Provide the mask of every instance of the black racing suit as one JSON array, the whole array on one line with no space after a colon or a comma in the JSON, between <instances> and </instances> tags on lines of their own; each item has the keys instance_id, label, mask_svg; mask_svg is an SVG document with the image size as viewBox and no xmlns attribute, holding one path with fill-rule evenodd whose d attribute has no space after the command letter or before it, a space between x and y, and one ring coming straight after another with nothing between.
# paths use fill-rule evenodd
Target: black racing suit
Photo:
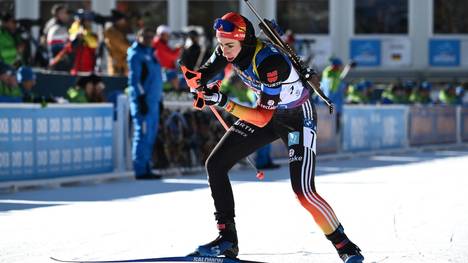
<instances>
[{"instance_id":1,"label":"black racing suit","mask_svg":"<svg viewBox=\"0 0 468 263\"><path fill-rule=\"evenodd\" d=\"M339 221L330 205L317 193L314 182L316 158L317 124L316 112L310 97L310 93L287 58L268 44L257 42L257 46L243 46L241 52L232 63L236 71L248 87L253 89L259 97L257 107L268 109L275 109L274 114L268 123L262 127L250 124L241 117L226 133L214 149L206 162L209 183L216 210L215 214L218 222L233 221L235 214L235 209L232 189L228 175L228 171L240 160L254 152L259 148L280 138L287 147L289 154L289 166L292 188L303 207L308 210L325 235L336 247L340 255L349 251L355 251L356 247L345 235ZM205 83L228 63L222 55L222 51L219 47L213 54L211 58L200 70L202 74L202 83Z\"/></svg>"}]
</instances>

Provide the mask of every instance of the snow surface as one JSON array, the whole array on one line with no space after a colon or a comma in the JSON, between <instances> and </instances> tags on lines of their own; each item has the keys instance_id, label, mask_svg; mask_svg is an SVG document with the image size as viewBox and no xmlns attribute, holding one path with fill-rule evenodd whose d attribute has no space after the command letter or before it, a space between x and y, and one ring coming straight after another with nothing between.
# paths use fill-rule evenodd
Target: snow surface
<instances>
[{"instance_id":1,"label":"snow surface","mask_svg":"<svg viewBox=\"0 0 468 263\"><path fill-rule=\"evenodd\" d=\"M11 263L50 262L50 256L67 259L126 259L184 255L194 250L197 245L211 241L216 235L211 197L203 174L169 178L157 181L137 181L126 179L105 183L56 188L44 188L0 195L0 262ZM316 180L317 191L332 205L350 238L361 247L367 262L468 262L468 151L441 151L359 157L345 160L319 161ZM258 182L254 172L248 169L234 171L231 176L236 200L237 226L240 242L241 258L270 262L340 262L333 248L309 215L298 203L291 189L287 166L266 173L266 179Z\"/></svg>"}]
</instances>

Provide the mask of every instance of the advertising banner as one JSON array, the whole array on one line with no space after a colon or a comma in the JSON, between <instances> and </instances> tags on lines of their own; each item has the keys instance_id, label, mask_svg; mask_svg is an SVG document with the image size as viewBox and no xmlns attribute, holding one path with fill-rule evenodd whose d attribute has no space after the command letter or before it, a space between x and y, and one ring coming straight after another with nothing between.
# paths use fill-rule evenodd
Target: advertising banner
<instances>
[{"instance_id":1,"label":"advertising banner","mask_svg":"<svg viewBox=\"0 0 468 263\"><path fill-rule=\"evenodd\" d=\"M454 39L429 39L429 63L431 66L442 67L456 67L460 66L461 45L460 40Z\"/></svg>"},{"instance_id":2,"label":"advertising banner","mask_svg":"<svg viewBox=\"0 0 468 263\"><path fill-rule=\"evenodd\" d=\"M352 39L350 42L350 59L356 61L359 66L368 66L373 67L381 65L381 41L377 39Z\"/></svg>"},{"instance_id":3,"label":"advertising banner","mask_svg":"<svg viewBox=\"0 0 468 263\"><path fill-rule=\"evenodd\" d=\"M463 40L461 43L461 65L464 67L468 67L468 40Z\"/></svg>"},{"instance_id":4,"label":"advertising banner","mask_svg":"<svg viewBox=\"0 0 468 263\"><path fill-rule=\"evenodd\" d=\"M351 152L362 151L385 149L402 148L407 146L407 116L408 108L405 106L355 106L345 105L343 112L343 123L342 132L343 130L342 147L343 151Z\"/></svg>"},{"instance_id":5,"label":"advertising banner","mask_svg":"<svg viewBox=\"0 0 468 263\"><path fill-rule=\"evenodd\" d=\"M464 142L468 142L468 106L462 106L461 109L460 113L461 113L460 123L461 135L461 140Z\"/></svg>"},{"instance_id":6,"label":"advertising banner","mask_svg":"<svg viewBox=\"0 0 468 263\"><path fill-rule=\"evenodd\" d=\"M456 131L457 127L456 122L456 107L432 105L430 106L414 106L410 107L409 123L409 142L411 146L432 144L451 143L455 143L457 134Z\"/></svg>"},{"instance_id":7,"label":"advertising banner","mask_svg":"<svg viewBox=\"0 0 468 263\"><path fill-rule=\"evenodd\" d=\"M14 104L1 104L0 109L0 181L6 181L28 179L50 178L83 174L92 174L113 171L113 111L112 104L72 105L51 105L46 108L41 108L37 105Z\"/></svg>"},{"instance_id":8,"label":"advertising banner","mask_svg":"<svg viewBox=\"0 0 468 263\"><path fill-rule=\"evenodd\" d=\"M382 65L392 67L405 66L409 66L411 63L411 46L409 38L391 38L387 39L382 39Z\"/></svg>"}]
</instances>

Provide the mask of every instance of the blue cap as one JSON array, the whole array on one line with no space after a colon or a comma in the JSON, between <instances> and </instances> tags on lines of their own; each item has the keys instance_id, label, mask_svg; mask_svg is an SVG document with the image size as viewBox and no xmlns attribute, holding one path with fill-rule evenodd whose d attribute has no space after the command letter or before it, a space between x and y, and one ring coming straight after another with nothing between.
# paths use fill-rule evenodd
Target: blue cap
<instances>
[{"instance_id":1,"label":"blue cap","mask_svg":"<svg viewBox=\"0 0 468 263\"><path fill-rule=\"evenodd\" d=\"M94 20L94 13L91 11L90 11L83 9L78 9L75 15L78 19L82 20L86 20L90 21Z\"/></svg>"},{"instance_id":2,"label":"blue cap","mask_svg":"<svg viewBox=\"0 0 468 263\"><path fill-rule=\"evenodd\" d=\"M403 85L405 87L403 88L410 89L416 87L416 82L412 80L406 80Z\"/></svg>"},{"instance_id":3,"label":"blue cap","mask_svg":"<svg viewBox=\"0 0 468 263\"><path fill-rule=\"evenodd\" d=\"M430 82L426 81L425 81L421 83L420 88L423 90L431 90L432 88L432 84Z\"/></svg>"},{"instance_id":4,"label":"blue cap","mask_svg":"<svg viewBox=\"0 0 468 263\"><path fill-rule=\"evenodd\" d=\"M463 95L463 94L465 91L463 87L462 86L458 86L457 85L456 90L455 92L457 96L459 96Z\"/></svg>"},{"instance_id":5,"label":"blue cap","mask_svg":"<svg viewBox=\"0 0 468 263\"><path fill-rule=\"evenodd\" d=\"M36 78L36 76L32 69L32 68L24 66L23 66L19 68L17 72L17 81L20 83L30 80L35 80Z\"/></svg>"},{"instance_id":6,"label":"blue cap","mask_svg":"<svg viewBox=\"0 0 468 263\"><path fill-rule=\"evenodd\" d=\"M331 57L333 58L330 58L330 63L334 66L341 66L342 64L342 63L341 59L335 57Z\"/></svg>"},{"instance_id":7,"label":"blue cap","mask_svg":"<svg viewBox=\"0 0 468 263\"><path fill-rule=\"evenodd\" d=\"M371 81L367 80L362 80L361 82L363 86L367 89L372 87L373 85L373 83Z\"/></svg>"},{"instance_id":8,"label":"blue cap","mask_svg":"<svg viewBox=\"0 0 468 263\"><path fill-rule=\"evenodd\" d=\"M365 81L362 81L358 83L355 87L357 91L363 91L367 89L367 87L365 83Z\"/></svg>"}]
</instances>

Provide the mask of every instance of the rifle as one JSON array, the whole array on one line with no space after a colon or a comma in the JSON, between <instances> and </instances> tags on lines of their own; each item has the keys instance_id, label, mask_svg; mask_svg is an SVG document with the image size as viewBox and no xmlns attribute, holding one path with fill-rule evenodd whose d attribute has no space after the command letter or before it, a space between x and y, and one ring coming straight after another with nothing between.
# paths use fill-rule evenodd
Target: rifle
<instances>
[{"instance_id":1,"label":"rifle","mask_svg":"<svg viewBox=\"0 0 468 263\"><path fill-rule=\"evenodd\" d=\"M317 76L317 72L305 65L292 48L286 43L282 40L280 34L276 31L275 26L271 21L261 17L255 9L248 0L244 0L244 1L258 19L260 22L259 27L264 33L272 44L290 58L291 62L301 78L307 83L327 105L329 109L330 114L333 113L334 107L332 102L323 92L320 88L320 84L319 80Z\"/></svg>"}]
</instances>

